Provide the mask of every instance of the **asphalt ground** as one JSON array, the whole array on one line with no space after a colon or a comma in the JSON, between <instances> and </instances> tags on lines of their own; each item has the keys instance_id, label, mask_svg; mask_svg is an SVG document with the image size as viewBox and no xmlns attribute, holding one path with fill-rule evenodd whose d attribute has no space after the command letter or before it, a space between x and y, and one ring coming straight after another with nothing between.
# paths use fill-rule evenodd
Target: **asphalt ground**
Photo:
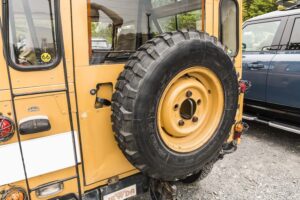
<instances>
[{"instance_id":1,"label":"asphalt ground","mask_svg":"<svg viewBox=\"0 0 300 200\"><path fill-rule=\"evenodd\" d=\"M265 125L254 123L249 123L250 127L249 131L242 136L242 142L235 153L228 155L222 160L216 163L213 170L209 176L205 179L189 185L177 184L178 190L178 200L269 200L300 200L300 135L295 134L272 128ZM149 193L135 199L133 200L150 200Z\"/></svg>"}]
</instances>

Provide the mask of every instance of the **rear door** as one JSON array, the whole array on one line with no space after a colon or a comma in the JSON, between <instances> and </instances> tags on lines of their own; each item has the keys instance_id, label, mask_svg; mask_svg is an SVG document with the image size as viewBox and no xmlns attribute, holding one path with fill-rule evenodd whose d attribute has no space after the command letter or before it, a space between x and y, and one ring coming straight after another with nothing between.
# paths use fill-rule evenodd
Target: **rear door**
<instances>
[{"instance_id":1,"label":"rear door","mask_svg":"<svg viewBox=\"0 0 300 200\"><path fill-rule=\"evenodd\" d=\"M300 15L296 16L290 17L282 40L282 48L277 54L272 61L270 67L268 75L267 88L267 102L269 103L281 105L296 108L300 108L300 94L299 90L300 80Z\"/></svg>"},{"instance_id":2,"label":"rear door","mask_svg":"<svg viewBox=\"0 0 300 200\"><path fill-rule=\"evenodd\" d=\"M77 93L79 120L82 145L82 161L84 180L84 185L91 185L115 176L119 175L120 178L137 172L137 170L130 164L121 151L115 140L111 120L111 100L115 85L119 75L124 69L124 65L127 61L130 55L134 53L138 48L153 36L162 32L185 28L196 29L201 30L202 24L202 17L201 0L195 0L174 1L166 0L156 1L132 0L80 0L73 4L73 19L75 75L75 80ZM185 16L189 16L188 20Z\"/></svg>"},{"instance_id":3,"label":"rear door","mask_svg":"<svg viewBox=\"0 0 300 200\"><path fill-rule=\"evenodd\" d=\"M276 54L276 50L279 44L287 19L285 18L275 18L277 19L259 20L261 21L250 22L245 24L243 30L243 79L251 81L253 86L245 98L251 100L265 102L266 98L266 91L267 75L271 60L273 59Z\"/></svg>"},{"instance_id":4,"label":"rear door","mask_svg":"<svg viewBox=\"0 0 300 200\"><path fill-rule=\"evenodd\" d=\"M72 119L71 106L69 95L74 96L71 56L71 43L69 39L62 41L59 33L60 5L67 13L70 9L67 1L63 1L49 0L11 0L3 5L3 29L7 63L0 62L4 66L9 65L5 76L9 78L9 88L12 95L5 93L5 102L0 102L1 112L15 117L16 132L13 138L0 146L0 163L0 185L9 184L26 179L27 187L32 198L35 194L33 189L45 183L62 180L68 185L76 181L79 175L75 169L77 165L75 157L80 160L75 148ZM70 31L70 20L63 15L64 38L71 38ZM69 69L62 61L65 53ZM61 51L61 42L65 44L66 52ZM71 189L76 192L76 186ZM75 114L75 109L73 105L72 110Z\"/></svg>"}]
</instances>

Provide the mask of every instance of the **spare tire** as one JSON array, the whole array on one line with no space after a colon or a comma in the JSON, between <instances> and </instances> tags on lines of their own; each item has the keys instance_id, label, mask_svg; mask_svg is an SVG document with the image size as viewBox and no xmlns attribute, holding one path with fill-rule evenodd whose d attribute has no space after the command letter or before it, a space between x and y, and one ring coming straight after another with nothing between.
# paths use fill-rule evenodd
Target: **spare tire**
<instances>
[{"instance_id":1,"label":"spare tire","mask_svg":"<svg viewBox=\"0 0 300 200\"><path fill-rule=\"evenodd\" d=\"M215 37L211 37L206 33L194 31L178 32L166 33L149 41L138 49L136 53L132 55L118 79L112 99L112 119L115 136L120 148L128 160L143 173L153 178L168 181L179 180L198 172L207 164L218 157L224 143L228 137L235 118L238 101L238 80L234 66L224 47Z\"/></svg>"}]
</instances>

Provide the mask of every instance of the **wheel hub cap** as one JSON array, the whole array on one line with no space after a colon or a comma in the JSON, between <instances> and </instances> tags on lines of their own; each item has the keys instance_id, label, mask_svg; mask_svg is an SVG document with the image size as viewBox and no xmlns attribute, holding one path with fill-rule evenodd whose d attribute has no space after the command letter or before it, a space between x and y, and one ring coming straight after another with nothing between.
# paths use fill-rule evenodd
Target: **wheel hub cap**
<instances>
[{"instance_id":1,"label":"wheel hub cap","mask_svg":"<svg viewBox=\"0 0 300 200\"><path fill-rule=\"evenodd\" d=\"M212 71L207 68L201 67L193 67L195 68L190 68L178 74L168 85L160 101L158 113L158 123L160 131L160 135L165 143L168 147L179 152L189 152L195 150L200 147L211 138L218 126L223 112L224 102L223 90L220 82L216 75Z\"/></svg>"}]
</instances>

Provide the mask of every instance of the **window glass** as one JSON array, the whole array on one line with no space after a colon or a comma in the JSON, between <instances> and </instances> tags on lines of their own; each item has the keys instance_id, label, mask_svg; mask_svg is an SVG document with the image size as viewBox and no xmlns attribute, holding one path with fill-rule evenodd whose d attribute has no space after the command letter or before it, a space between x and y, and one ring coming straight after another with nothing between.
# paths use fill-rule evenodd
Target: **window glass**
<instances>
[{"instance_id":1,"label":"window glass","mask_svg":"<svg viewBox=\"0 0 300 200\"><path fill-rule=\"evenodd\" d=\"M263 23L253 24L246 26L243 30L243 51L261 51L265 49L263 48L269 47L272 45L275 36L280 24L280 21L273 21L271 22L267 22Z\"/></svg>"},{"instance_id":2,"label":"window glass","mask_svg":"<svg viewBox=\"0 0 300 200\"><path fill-rule=\"evenodd\" d=\"M197 10L195 11L188 12L180 14L179 14L175 16L171 16L158 19L159 24L163 32L167 32L171 31L187 29L185 30L201 30L202 26L201 19L202 14L201 10Z\"/></svg>"},{"instance_id":3,"label":"window glass","mask_svg":"<svg viewBox=\"0 0 300 200\"><path fill-rule=\"evenodd\" d=\"M133 52L148 40L159 34L166 32L184 29L193 29L202 30L202 4L201 0L109 0L88 0L89 39L90 47L90 64L96 64L116 62L125 62Z\"/></svg>"},{"instance_id":4,"label":"window glass","mask_svg":"<svg viewBox=\"0 0 300 200\"><path fill-rule=\"evenodd\" d=\"M202 20L201 18L202 14L201 10L195 10L197 11L193 11L180 14L177 17L178 28L179 30L184 29L197 30L201 30L202 24Z\"/></svg>"},{"instance_id":5,"label":"window glass","mask_svg":"<svg viewBox=\"0 0 300 200\"><path fill-rule=\"evenodd\" d=\"M300 18L299 18L295 20L295 22L291 36L291 38L289 44L288 49L295 50L300 50Z\"/></svg>"},{"instance_id":6,"label":"window glass","mask_svg":"<svg viewBox=\"0 0 300 200\"><path fill-rule=\"evenodd\" d=\"M57 42L55 26L56 24L54 14L55 13L54 0L11 0L9 3L9 40L10 56L13 63L19 67L24 68L49 66L57 60Z\"/></svg>"},{"instance_id":7,"label":"window glass","mask_svg":"<svg viewBox=\"0 0 300 200\"><path fill-rule=\"evenodd\" d=\"M166 32L175 31L176 29L177 24L175 23L177 23L176 18L175 16L168 16L170 17L166 17L158 19L159 24L163 32Z\"/></svg>"},{"instance_id":8,"label":"window glass","mask_svg":"<svg viewBox=\"0 0 300 200\"><path fill-rule=\"evenodd\" d=\"M221 6L221 40L223 43L228 49L230 55L233 56L237 53L238 43L238 29L237 31L238 25L238 17L237 19L238 12L237 3L233 0L223 0Z\"/></svg>"},{"instance_id":9,"label":"window glass","mask_svg":"<svg viewBox=\"0 0 300 200\"><path fill-rule=\"evenodd\" d=\"M168 5L169 4L176 2L176 0L151 0L153 8L155 8Z\"/></svg>"}]
</instances>

